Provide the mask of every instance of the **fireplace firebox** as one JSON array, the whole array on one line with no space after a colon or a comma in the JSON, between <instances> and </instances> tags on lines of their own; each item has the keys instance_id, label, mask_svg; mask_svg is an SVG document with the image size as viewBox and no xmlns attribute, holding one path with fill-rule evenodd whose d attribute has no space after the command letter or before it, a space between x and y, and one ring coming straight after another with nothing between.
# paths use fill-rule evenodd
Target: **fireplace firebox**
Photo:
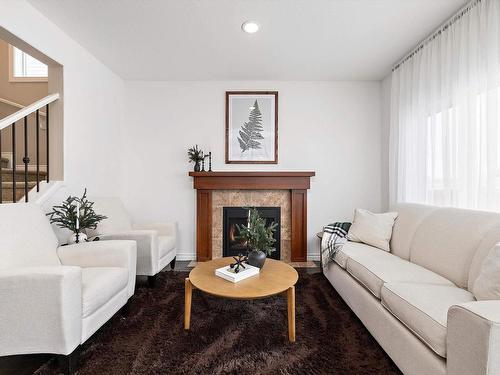
<instances>
[{"instance_id":1,"label":"fireplace firebox","mask_svg":"<svg viewBox=\"0 0 500 375\"><path fill-rule=\"evenodd\" d=\"M247 248L244 242L237 239L238 232L237 225L246 225L248 220L248 208L240 207L223 207L223 249L222 253L224 257L237 255L241 253L246 255ZM273 236L276 240L275 245L276 250L271 254L270 258L280 260L281 255L280 248L280 238L281 224L280 220L281 216L281 207L256 207L261 217L265 218L267 225L269 225L273 222L278 224Z\"/></svg>"}]
</instances>

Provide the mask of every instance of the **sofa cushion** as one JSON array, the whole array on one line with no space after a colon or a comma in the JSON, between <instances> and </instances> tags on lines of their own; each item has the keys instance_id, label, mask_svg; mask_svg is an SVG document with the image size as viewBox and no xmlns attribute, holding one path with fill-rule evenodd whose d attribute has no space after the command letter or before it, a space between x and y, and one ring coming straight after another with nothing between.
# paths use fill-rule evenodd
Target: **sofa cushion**
<instances>
[{"instance_id":1,"label":"sofa cushion","mask_svg":"<svg viewBox=\"0 0 500 375\"><path fill-rule=\"evenodd\" d=\"M388 283L383 286L381 293L382 303L390 312L413 332L427 345L437 354L442 357L446 357L447 312L452 305L474 301L474 296L466 290L452 285L418 284L420 283Z\"/></svg>"},{"instance_id":2,"label":"sofa cushion","mask_svg":"<svg viewBox=\"0 0 500 375\"><path fill-rule=\"evenodd\" d=\"M172 250L175 248L175 238L172 236L159 236L158 238L159 254L160 258L161 258L167 254Z\"/></svg>"},{"instance_id":3,"label":"sofa cushion","mask_svg":"<svg viewBox=\"0 0 500 375\"><path fill-rule=\"evenodd\" d=\"M479 275L475 281L472 290L477 300L496 300L500 299L500 243L497 243L491 250L488 256L484 260Z\"/></svg>"},{"instance_id":4,"label":"sofa cushion","mask_svg":"<svg viewBox=\"0 0 500 375\"><path fill-rule=\"evenodd\" d=\"M445 285L453 285L453 283L445 278L431 271L386 252L382 251L373 251L371 252L352 254L347 261L347 271L379 299L383 284L389 282L406 282L427 283Z\"/></svg>"},{"instance_id":5,"label":"sofa cushion","mask_svg":"<svg viewBox=\"0 0 500 375\"><path fill-rule=\"evenodd\" d=\"M128 277L128 270L124 268L114 267L91 267L82 269L82 317L84 318L90 315L96 311L118 293L123 289L127 287Z\"/></svg>"},{"instance_id":6,"label":"sofa cushion","mask_svg":"<svg viewBox=\"0 0 500 375\"><path fill-rule=\"evenodd\" d=\"M392 212L376 214L364 209L356 209L354 215L353 223L350 227L346 238L351 241L364 243L381 249L386 251L390 251L390 247L389 242L391 238L394 222L397 216L397 212Z\"/></svg>"},{"instance_id":7,"label":"sofa cushion","mask_svg":"<svg viewBox=\"0 0 500 375\"><path fill-rule=\"evenodd\" d=\"M372 252L382 252L384 251L368 245L362 243L354 242L349 241L343 245L335 254L334 261L340 266L345 269L347 265L347 260L352 256L359 254L364 254Z\"/></svg>"},{"instance_id":8,"label":"sofa cushion","mask_svg":"<svg viewBox=\"0 0 500 375\"><path fill-rule=\"evenodd\" d=\"M410 203L401 203L391 207L391 210L398 212L398 216L395 221L390 244L391 253L404 259L410 260L410 248L415 232L419 226L428 215L439 208L434 206L430 206Z\"/></svg>"},{"instance_id":9,"label":"sofa cushion","mask_svg":"<svg viewBox=\"0 0 500 375\"><path fill-rule=\"evenodd\" d=\"M430 213L418 227L414 235L410 249L410 261L420 265L449 279L461 288L467 288L469 273L474 256L482 241L493 228L497 227L500 220L500 215L497 213L468 210L453 208L441 208Z\"/></svg>"}]
</instances>

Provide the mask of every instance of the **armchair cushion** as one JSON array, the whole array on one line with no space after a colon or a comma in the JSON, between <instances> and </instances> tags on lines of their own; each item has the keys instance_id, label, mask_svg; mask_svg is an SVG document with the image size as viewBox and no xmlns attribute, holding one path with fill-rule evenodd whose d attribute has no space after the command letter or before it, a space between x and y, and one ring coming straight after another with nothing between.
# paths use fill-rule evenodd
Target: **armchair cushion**
<instances>
[{"instance_id":1,"label":"armchair cushion","mask_svg":"<svg viewBox=\"0 0 500 375\"><path fill-rule=\"evenodd\" d=\"M58 241L51 227L48 219L39 206L29 203L21 203L17 204L0 204L0 268L12 267L49 266L56 266L61 265L54 250L58 245Z\"/></svg>"},{"instance_id":2,"label":"armchair cushion","mask_svg":"<svg viewBox=\"0 0 500 375\"><path fill-rule=\"evenodd\" d=\"M123 204L119 198L115 197L92 197L91 199L94 203L94 208L97 213L107 216L108 218L100 222L96 230L91 230L86 233L90 236L98 236L102 234L121 232L129 231L133 228L128 214Z\"/></svg>"},{"instance_id":3,"label":"armchair cushion","mask_svg":"<svg viewBox=\"0 0 500 375\"><path fill-rule=\"evenodd\" d=\"M82 316L84 318L92 314L107 302L120 291L127 287L128 279L128 270L124 268L112 267L90 267L82 269Z\"/></svg>"},{"instance_id":4,"label":"armchair cushion","mask_svg":"<svg viewBox=\"0 0 500 375\"><path fill-rule=\"evenodd\" d=\"M137 256L137 246L135 241L96 241L58 247L57 253L63 265L79 266L83 268L94 267L120 267L128 270L128 293L129 297L133 295L135 287L135 275Z\"/></svg>"}]
</instances>

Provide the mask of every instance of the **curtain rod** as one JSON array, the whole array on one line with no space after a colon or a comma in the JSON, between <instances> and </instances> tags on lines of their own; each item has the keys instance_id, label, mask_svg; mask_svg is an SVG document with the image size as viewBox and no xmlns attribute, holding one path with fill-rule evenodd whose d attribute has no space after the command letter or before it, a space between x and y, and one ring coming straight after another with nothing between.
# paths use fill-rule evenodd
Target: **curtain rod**
<instances>
[{"instance_id":1,"label":"curtain rod","mask_svg":"<svg viewBox=\"0 0 500 375\"><path fill-rule=\"evenodd\" d=\"M440 35L441 33L445 31L452 25L459 20L483 0L473 0L467 4L463 7L450 18L438 27L435 31L418 43L416 47L414 48L404 57L392 68L392 72L393 72L410 59L421 50L430 42Z\"/></svg>"}]
</instances>

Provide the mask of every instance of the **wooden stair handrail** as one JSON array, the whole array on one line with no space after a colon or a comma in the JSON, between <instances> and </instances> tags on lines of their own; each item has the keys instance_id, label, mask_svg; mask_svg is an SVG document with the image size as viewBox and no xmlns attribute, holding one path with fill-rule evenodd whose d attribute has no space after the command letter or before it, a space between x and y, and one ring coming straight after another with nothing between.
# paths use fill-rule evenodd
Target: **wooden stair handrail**
<instances>
[{"instance_id":1,"label":"wooden stair handrail","mask_svg":"<svg viewBox=\"0 0 500 375\"><path fill-rule=\"evenodd\" d=\"M59 99L60 96L58 92L54 94L51 94L37 101L30 105L29 105L22 109L0 120L0 130L1 130L7 127L29 115L36 112L38 110Z\"/></svg>"}]
</instances>

